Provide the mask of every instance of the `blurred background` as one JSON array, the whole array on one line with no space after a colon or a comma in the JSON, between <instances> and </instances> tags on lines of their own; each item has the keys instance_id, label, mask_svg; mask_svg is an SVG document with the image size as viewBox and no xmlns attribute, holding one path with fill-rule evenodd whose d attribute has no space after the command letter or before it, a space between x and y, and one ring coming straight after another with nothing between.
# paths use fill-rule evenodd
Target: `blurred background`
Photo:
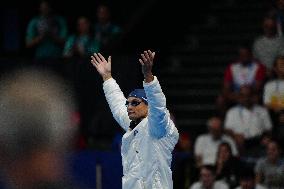
<instances>
[{"instance_id":1,"label":"blurred background","mask_svg":"<svg viewBox=\"0 0 284 189\"><path fill-rule=\"evenodd\" d=\"M284 45L282 34L284 23L284 3L280 0L261 0L173 1L152 0L136 1L125 0L119 1L72 1L60 0L40 1L36 0L20 1L11 0L0 3L0 75L16 69L32 66L54 71L68 83L74 91L77 108L74 114L74 120L78 126L79 132L75 142L72 172L76 181L88 188L121 188L122 169L120 155L120 143L123 132L113 119L102 91L102 80L90 63L90 55L95 52L100 52L105 56L112 56L113 76L119 83L125 95L134 88L141 87L143 79L138 61L139 54L144 50L150 49L157 52L157 57L153 72L158 76L167 99L167 104L180 134L180 139L174 152L173 165L174 188L188 188L199 180L199 172L204 164L216 165L216 179L225 181L232 189L240 184L240 173L230 166L228 173L221 168L229 164L218 156L219 146L224 141L232 144L233 155L242 165L254 171L256 181L269 187L266 173L262 172L256 162L267 155L270 142L277 141L280 159L280 149L283 145L283 110L284 86L280 67L276 69L275 60L283 61ZM273 87L265 87L268 82L277 81L277 97L273 96ZM282 162L274 170L280 169L280 178L284 178L284 166ZM242 110L233 110L240 106L248 109L242 117ZM284 188L283 182L275 181L280 187ZM232 171L234 175L234 181L230 180ZM230 116L227 112L238 112ZM269 176L277 173L272 171ZM244 85L248 90L243 89Z\"/></svg>"}]
</instances>

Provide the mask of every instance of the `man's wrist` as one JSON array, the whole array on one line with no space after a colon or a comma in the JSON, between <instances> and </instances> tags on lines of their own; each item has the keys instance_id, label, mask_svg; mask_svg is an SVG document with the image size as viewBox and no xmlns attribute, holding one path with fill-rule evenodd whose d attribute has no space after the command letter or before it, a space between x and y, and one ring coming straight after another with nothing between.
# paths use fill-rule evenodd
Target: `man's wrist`
<instances>
[{"instance_id":1,"label":"man's wrist","mask_svg":"<svg viewBox=\"0 0 284 189\"><path fill-rule=\"evenodd\" d=\"M109 79L112 78L111 74L107 75L102 76L104 82L105 81Z\"/></svg>"},{"instance_id":2,"label":"man's wrist","mask_svg":"<svg viewBox=\"0 0 284 189\"><path fill-rule=\"evenodd\" d=\"M149 73L144 75L144 79L146 83L149 83L154 80L154 77L152 73Z\"/></svg>"}]
</instances>

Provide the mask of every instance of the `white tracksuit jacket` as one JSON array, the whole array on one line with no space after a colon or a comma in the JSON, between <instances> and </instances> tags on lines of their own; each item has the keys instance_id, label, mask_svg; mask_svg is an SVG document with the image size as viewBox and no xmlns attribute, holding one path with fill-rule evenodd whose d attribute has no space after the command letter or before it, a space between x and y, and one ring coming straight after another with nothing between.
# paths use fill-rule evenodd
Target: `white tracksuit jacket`
<instances>
[{"instance_id":1,"label":"white tracksuit jacket","mask_svg":"<svg viewBox=\"0 0 284 189\"><path fill-rule=\"evenodd\" d=\"M122 189L172 189L173 187L171 166L172 156L172 152L178 140L179 134L174 124L166 107L166 99L163 93L160 84L155 76L153 82L148 83L143 82L144 89L148 100L148 116L144 118L132 131L129 127L131 121L128 116L127 109L125 105L126 99L118 85L113 78L106 80L103 84L104 92L112 113L115 119L126 132L123 136L121 151L123 168Z\"/></svg>"}]
</instances>

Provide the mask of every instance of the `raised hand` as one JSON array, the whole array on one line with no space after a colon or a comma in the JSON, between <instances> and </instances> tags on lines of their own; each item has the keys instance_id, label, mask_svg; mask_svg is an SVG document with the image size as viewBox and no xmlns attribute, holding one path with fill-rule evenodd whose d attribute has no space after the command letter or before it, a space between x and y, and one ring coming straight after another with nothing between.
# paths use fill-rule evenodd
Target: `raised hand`
<instances>
[{"instance_id":1,"label":"raised hand","mask_svg":"<svg viewBox=\"0 0 284 189\"><path fill-rule=\"evenodd\" d=\"M151 52L150 50L146 50L148 51L144 51L141 55L141 59L140 57L139 61L142 66L142 72L144 76L145 82L151 82L154 78L153 74L152 73L153 61L155 56L155 52Z\"/></svg>"},{"instance_id":2,"label":"raised hand","mask_svg":"<svg viewBox=\"0 0 284 189\"><path fill-rule=\"evenodd\" d=\"M112 77L111 74L111 56L109 56L107 62L106 59L99 53L94 53L93 57L92 55L91 58L91 62L98 72L102 77L104 81L105 81L110 78Z\"/></svg>"}]
</instances>

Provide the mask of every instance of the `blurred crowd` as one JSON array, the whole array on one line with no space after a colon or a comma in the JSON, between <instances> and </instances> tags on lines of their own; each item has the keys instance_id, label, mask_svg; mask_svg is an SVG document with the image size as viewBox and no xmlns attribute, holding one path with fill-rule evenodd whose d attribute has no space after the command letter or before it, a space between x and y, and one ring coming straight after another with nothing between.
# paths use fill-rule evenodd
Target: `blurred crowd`
<instances>
[{"instance_id":1,"label":"blurred crowd","mask_svg":"<svg viewBox=\"0 0 284 189\"><path fill-rule=\"evenodd\" d=\"M97 7L96 14L96 21L93 21L85 15L79 16L76 20L76 30L73 34L68 31L69 26L67 24L66 18L53 11L52 5L47 1L41 1L38 8L39 13L30 20L27 26L26 33L26 47L31 48L34 52L34 57L36 61L40 61L51 62L63 57L68 58L74 57L89 58L92 53L99 52L105 52L111 47L110 44L113 46L118 37L121 32L121 28L112 22L110 8L106 5L102 4Z\"/></svg>"},{"instance_id":2,"label":"blurred crowd","mask_svg":"<svg viewBox=\"0 0 284 189\"><path fill-rule=\"evenodd\" d=\"M179 140L174 152L173 167L174 188L199 189L284 189L284 164L282 150L284 146L284 38L284 0L275 0L274 6L268 8L267 12L263 13L262 33L251 42L243 43L238 46L238 58L229 63L224 71L222 89L215 102L216 110L208 119L206 125L208 132L194 137L186 132L181 132ZM79 71L84 68L83 73L89 73L89 56L95 52L110 53L122 36L123 28L112 22L110 8L105 5L99 5L96 10L96 22L84 15L77 18L75 33L69 33L65 18L53 11L52 5L44 0L40 2L38 15L32 18L27 25L25 40L26 48L32 51L35 65L56 65L60 61L72 62L78 66L72 67ZM72 112L72 119L78 126L82 120L80 108L92 115L90 121L94 126L85 132L102 133L106 132L100 124L103 118L104 110L97 112L95 117L87 108L94 105L87 100L98 94L86 92L90 86L98 84L98 78L91 78L88 76L96 73L90 73L81 78L72 78L79 91L85 91L85 94L78 94L83 103L79 109ZM122 132L118 129L112 141L112 150L116 152L120 151ZM77 147L82 150L92 144L85 135L78 136ZM17 158L15 167L21 162ZM171 117L175 122L174 111ZM103 135L98 134L97 139Z\"/></svg>"},{"instance_id":3,"label":"blurred crowd","mask_svg":"<svg viewBox=\"0 0 284 189\"><path fill-rule=\"evenodd\" d=\"M283 36L284 28L284 0L276 0L273 6L263 13L262 28L262 33L257 37L241 44L237 47L238 51L238 58L227 64L224 74L222 89L216 99L215 106L215 112L208 118L207 125L208 132L194 137L185 132L181 134L179 142L176 148L176 158L174 164L174 183L176 188L205 189L224 189L228 188L249 189L277 189L284 188L284 164L282 150L284 146L283 134L284 124L284 40Z\"/></svg>"}]
</instances>

